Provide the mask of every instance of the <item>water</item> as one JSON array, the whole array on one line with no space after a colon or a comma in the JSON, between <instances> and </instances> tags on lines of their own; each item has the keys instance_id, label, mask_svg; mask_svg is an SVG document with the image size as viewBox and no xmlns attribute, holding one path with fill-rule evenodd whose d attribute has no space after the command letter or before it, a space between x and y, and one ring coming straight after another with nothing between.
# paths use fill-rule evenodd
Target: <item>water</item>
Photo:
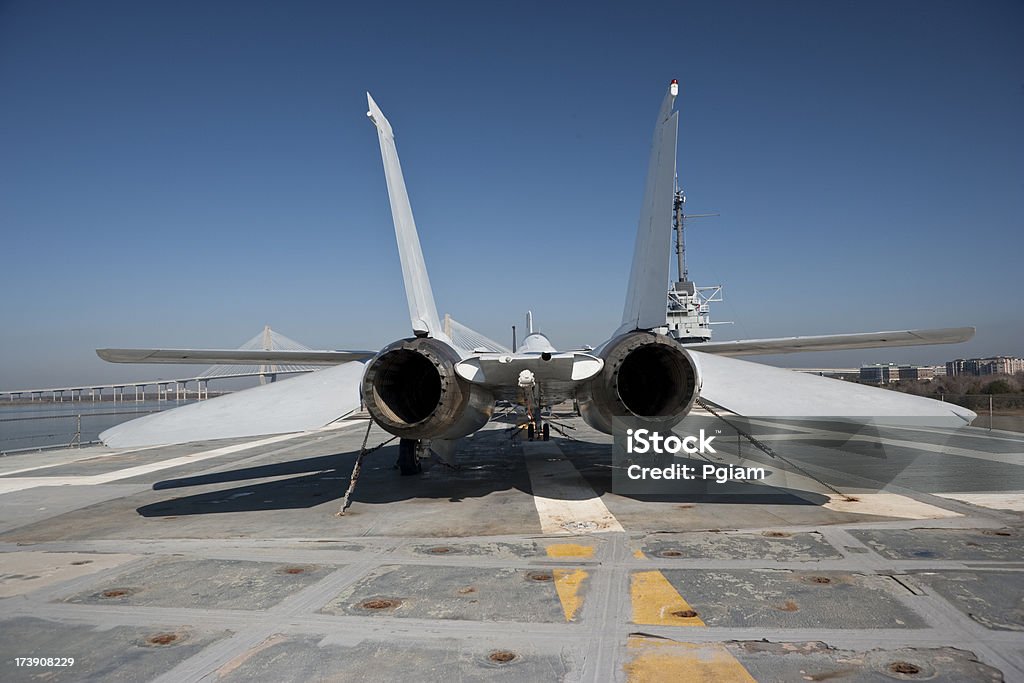
<instances>
[{"instance_id":1,"label":"water","mask_svg":"<svg viewBox=\"0 0 1024 683\"><path fill-rule=\"evenodd\" d=\"M59 402L55 403L29 402L14 403L0 406L0 454L27 449L37 449L67 446L78 440L83 444L98 441L98 435L107 428L149 413L177 407L194 401L130 401L120 402ZM81 420L81 434L77 436L79 415Z\"/></svg>"}]
</instances>

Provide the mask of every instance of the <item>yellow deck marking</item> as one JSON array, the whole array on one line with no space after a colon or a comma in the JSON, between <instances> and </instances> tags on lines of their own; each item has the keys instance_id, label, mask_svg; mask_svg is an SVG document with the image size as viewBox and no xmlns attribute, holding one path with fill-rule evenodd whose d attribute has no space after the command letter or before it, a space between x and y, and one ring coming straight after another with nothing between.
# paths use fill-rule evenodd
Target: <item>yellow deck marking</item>
<instances>
[{"instance_id":1,"label":"yellow deck marking","mask_svg":"<svg viewBox=\"0 0 1024 683\"><path fill-rule=\"evenodd\" d=\"M634 558L639 559L647 559L643 552L639 549L634 551Z\"/></svg>"},{"instance_id":2,"label":"yellow deck marking","mask_svg":"<svg viewBox=\"0 0 1024 683\"><path fill-rule=\"evenodd\" d=\"M637 652L631 661L624 665L629 683L648 683L660 681L671 681L681 683L757 683L738 660L722 644L693 644L633 637L628 638L628 649Z\"/></svg>"},{"instance_id":3,"label":"yellow deck marking","mask_svg":"<svg viewBox=\"0 0 1024 683\"><path fill-rule=\"evenodd\" d=\"M591 558L594 554L594 547L592 546L577 544L553 544L546 547L547 557L560 558L564 557L575 558Z\"/></svg>"},{"instance_id":4,"label":"yellow deck marking","mask_svg":"<svg viewBox=\"0 0 1024 683\"><path fill-rule=\"evenodd\" d=\"M634 624L680 626L705 626L699 616L689 617L678 616L674 613L693 609L664 576L661 571L634 572L631 577L631 595L633 610L632 620Z\"/></svg>"},{"instance_id":5,"label":"yellow deck marking","mask_svg":"<svg viewBox=\"0 0 1024 683\"><path fill-rule=\"evenodd\" d=\"M556 590L562 605L566 621L573 621L577 611L582 604L582 599L578 594L583 582L589 575L586 571L579 569L554 569L553 576Z\"/></svg>"},{"instance_id":6,"label":"yellow deck marking","mask_svg":"<svg viewBox=\"0 0 1024 683\"><path fill-rule=\"evenodd\" d=\"M579 595L579 591L583 582L588 576L588 572L578 569L555 569L552 573L557 593L561 603L567 621L573 621L576 614L582 603L582 599ZM593 557L595 548L589 545L575 544L552 544L546 547L547 557L560 558L588 558Z\"/></svg>"}]
</instances>

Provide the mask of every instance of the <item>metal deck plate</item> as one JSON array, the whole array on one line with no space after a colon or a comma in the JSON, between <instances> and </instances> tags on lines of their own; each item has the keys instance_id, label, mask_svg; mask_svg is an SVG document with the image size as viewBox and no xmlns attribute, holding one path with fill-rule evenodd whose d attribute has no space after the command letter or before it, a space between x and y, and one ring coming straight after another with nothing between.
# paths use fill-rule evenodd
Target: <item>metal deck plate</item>
<instances>
[{"instance_id":1,"label":"metal deck plate","mask_svg":"<svg viewBox=\"0 0 1024 683\"><path fill-rule=\"evenodd\" d=\"M1024 549L1021 513L978 506L933 494L978 491L1014 497L1023 491L1024 437L973 430L955 437L911 430L872 435L879 442L804 438L772 445L857 499L846 502L806 477L788 476L782 489L750 484L731 495L632 497L611 492L611 440L572 419L574 440L513 447L499 424L468 438L457 471L435 464L418 476L401 478L393 467L397 449L390 445L368 456L348 514L335 516L366 427L365 421L248 448L239 440L118 453L96 448L0 458L0 678L7 680L253 680L541 680L596 681L686 680L684 675L736 680L1024 680ZM881 493L867 486L879 450L900 478ZM76 657L75 667L40 669L14 666L15 657ZM746 447L720 449L722 461L757 457ZM370 445L388 438L374 428Z\"/></svg>"}]
</instances>

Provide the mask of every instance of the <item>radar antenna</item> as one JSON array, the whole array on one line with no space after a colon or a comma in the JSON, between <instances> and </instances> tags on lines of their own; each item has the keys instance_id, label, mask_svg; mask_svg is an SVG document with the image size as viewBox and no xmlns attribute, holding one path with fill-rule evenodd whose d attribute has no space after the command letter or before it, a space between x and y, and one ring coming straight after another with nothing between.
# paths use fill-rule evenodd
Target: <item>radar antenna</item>
<instances>
[{"instance_id":1,"label":"radar antenna","mask_svg":"<svg viewBox=\"0 0 1024 683\"><path fill-rule=\"evenodd\" d=\"M721 285L706 287L698 287L690 280L685 258L685 229L687 222L692 219L719 216L719 213L685 214L684 207L687 198L677 182L673 198L673 228L675 232L675 249L677 264L677 281L669 287L665 332L680 342L705 342L711 340L711 322L709 318L709 303L722 301Z\"/></svg>"},{"instance_id":2,"label":"radar antenna","mask_svg":"<svg viewBox=\"0 0 1024 683\"><path fill-rule=\"evenodd\" d=\"M678 282L689 282L688 271L685 260L685 240L684 233L686 221L698 218L713 217L720 216L720 213L684 214L684 207L686 200L684 192L677 186L674 194L673 213L673 227L675 231L675 248L677 260L677 266Z\"/></svg>"}]
</instances>

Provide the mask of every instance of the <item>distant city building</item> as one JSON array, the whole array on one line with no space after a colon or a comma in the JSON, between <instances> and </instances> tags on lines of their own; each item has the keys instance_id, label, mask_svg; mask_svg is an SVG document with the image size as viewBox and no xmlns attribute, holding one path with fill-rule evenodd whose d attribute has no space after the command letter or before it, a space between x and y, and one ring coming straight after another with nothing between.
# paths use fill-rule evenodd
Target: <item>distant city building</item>
<instances>
[{"instance_id":1,"label":"distant city building","mask_svg":"<svg viewBox=\"0 0 1024 683\"><path fill-rule=\"evenodd\" d=\"M959 359L950 361L945 364L947 376L954 376L963 375L978 376L1000 374L1013 374L1024 371L1024 358L1000 356L987 358Z\"/></svg>"},{"instance_id":2,"label":"distant city building","mask_svg":"<svg viewBox=\"0 0 1024 683\"><path fill-rule=\"evenodd\" d=\"M886 384L898 381L931 381L936 373L936 368L932 366L898 365L891 363L886 364L875 364L861 366L859 373L859 382L874 384Z\"/></svg>"},{"instance_id":3,"label":"distant city building","mask_svg":"<svg viewBox=\"0 0 1024 683\"><path fill-rule=\"evenodd\" d=\"M1024 371L1024 358L1006 357L999 356L986 360L990 361L982 368L984 374L1013 374Z\"/></svg>"},{"instance_id":4,"label":"distant city building","mask_svg":"<svg viewBox=\"0 0 1024 683\"><path fill-rule=\"evenodd\" d=\"M897 381L899 378L899 368L894 364L890 363L888 364L879 364L865 365L860 368L859 376L859 380L865 383L880 384L885 384Z\"/></svg>"},{"instance_id":5,"label":"distant city building","mask_svg":"<svg viewBox=\"0 0 1024 683\"><path fill-rule=\"evenodd\" d=\"M913 366L907 365L898 367L898 380L930 381L935 376L935 368L928 366Z\"/></svg>"},{"instance_id":6,"label":"distant city building","mask_svg":"<svg viewBox=\"0 0 1024 683\"><path fill-rule=\"evenodd\" d=\"M791 368L792 371L808 374L843 380L856 381L860 379L859 373L859 369L855 368Z\"/></svg>"}]
</instances>

